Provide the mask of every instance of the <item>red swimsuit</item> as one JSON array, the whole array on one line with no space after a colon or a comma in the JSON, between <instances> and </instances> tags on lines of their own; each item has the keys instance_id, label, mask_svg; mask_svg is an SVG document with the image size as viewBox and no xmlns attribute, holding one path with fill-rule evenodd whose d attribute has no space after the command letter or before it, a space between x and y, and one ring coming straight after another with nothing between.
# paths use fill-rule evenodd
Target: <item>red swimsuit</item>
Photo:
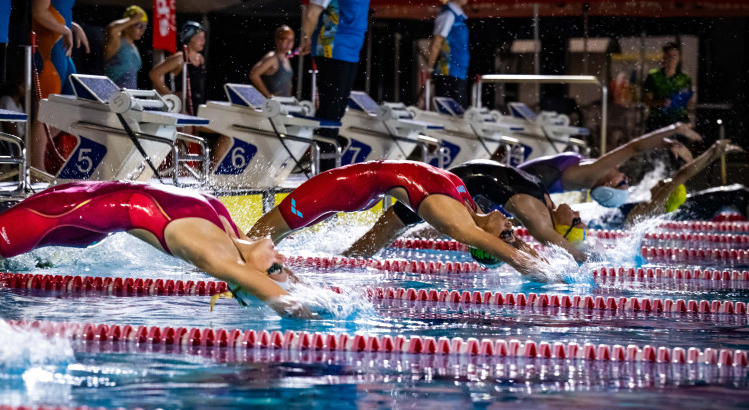
<instances>
[{"instance_id":1,"label":"red swimsuit","mask_svg":"<svg viewBox=\"0 0 749 410\"><path fill-rule=\"evenodd\" d=\"M429 195L440 194L449 196L475 210L476 206L460 178L448 171L419 162L405 161L374 161L349 165L324 172L303 183L279 204L279 210L290 229L297 229L315 224L339 212L354 212L368 209L375 205L382 197L394 188L401 187L407 191L411 208L417 213L421 202Z\"/></svg>"},{"instance_id":2,"label":"red swimsuit","mask_svg":"<svg viewBox=\"0 0 749 410\"><path fill-rule=\"evenodd\" d=\"M99 182L93 181L82 181L55 186L28 198L0 215L0 256L7 258L30 251L35 248L49 245L83 247L104 239L109 233L139 229L143 229L155 235L164 250L171 254L164 238L164 229L173 220L191 217L204 218L224 230L219 216L224 216L230 223L235 234L239 237L239 232L223 204L214 197L164 185L153 186L139 183L112 181Z\"/></svg>"}]
</instances>

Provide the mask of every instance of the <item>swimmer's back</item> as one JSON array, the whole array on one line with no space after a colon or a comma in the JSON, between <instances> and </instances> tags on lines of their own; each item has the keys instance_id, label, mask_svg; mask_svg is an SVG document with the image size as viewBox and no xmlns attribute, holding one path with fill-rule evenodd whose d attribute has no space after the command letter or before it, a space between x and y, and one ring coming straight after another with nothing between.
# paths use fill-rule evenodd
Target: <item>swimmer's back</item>
<instances>
[{"instance_id":1,"label":"swimmer's back","mask_svg":"<svg viewBox=\"0 0 749 410\"><path fill-rule=\"evenodd\" d=\"M473 160L450 169L450 171L459 177L465 184L470 194L474 197L484 197L495 205L504 206L511 197L517 194L526 194L545 202L546 188L539 179L521 170L491 160Z\"/></svg>"}]
</instances>

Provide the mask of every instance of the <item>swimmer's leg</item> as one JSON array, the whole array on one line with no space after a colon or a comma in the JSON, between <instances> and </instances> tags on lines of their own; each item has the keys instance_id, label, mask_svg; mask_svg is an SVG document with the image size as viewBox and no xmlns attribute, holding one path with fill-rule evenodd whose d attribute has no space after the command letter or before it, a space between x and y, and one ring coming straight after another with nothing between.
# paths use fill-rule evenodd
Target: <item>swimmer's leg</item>
<instances>
[{"instance_id":1,"label":"swimmer's leg","mask_svg":"<svg viewBox=\"0 0 749 410\"><path fill-rule=\"evenodd\" d=\"M394 207L390 207L384 212L367 233L352 244L350 248L343 252L343 255L347 257L370 257L391 243L408 229L409 225L406 225L397 214Z\"/></svg>"},{"instance_id":2,"label":"swimmer's leg","mask_svg":"<svg viewBox=\"0 0 749 410\"><path fill-rule=\"evenodd\" d=\"M55 246L85 247L106 237L105 233L96 232L88 229L70 226L57 226L59 219L54 217L44 216L20 206L9 209L0 215L0 256L7 258L25 253L39 247L57 245Z\"/></svg>"},{"instance_id":3,"label":"swimmer's leg","mask_svg":"<svg viewBox=\"0 0 749 410\"><path fill-rule=\"evenodd\" d=\"M270 236L275 245L292 232L277 206L269 212L263 215L249 230L246 235L251 239L258 239Z\"/></svg>"}]
</instances>

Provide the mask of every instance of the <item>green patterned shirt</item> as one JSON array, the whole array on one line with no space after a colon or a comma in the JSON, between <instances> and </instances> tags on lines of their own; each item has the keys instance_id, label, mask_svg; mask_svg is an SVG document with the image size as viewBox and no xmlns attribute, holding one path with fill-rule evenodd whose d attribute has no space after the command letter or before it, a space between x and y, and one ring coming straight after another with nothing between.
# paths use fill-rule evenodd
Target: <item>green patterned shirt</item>
<instances>
[{"instance_id":1,"label":"green patterned shirt","mask_svg":"<svg viewBox=\"0 0 749 410\"><path fill-rule=\"evenodd\" d=\"M655 100L660 100L671 99L671 104L667 107L651 107L648 119L648 127L650 130L659 128L673 123L678 121L689 122L687 104L692 95L692 85L690 77L683 72L679 72L667 78L663 69L654 69L649 72L643 87L643 93L652 93Z\"/></svg>"}]
</instances>

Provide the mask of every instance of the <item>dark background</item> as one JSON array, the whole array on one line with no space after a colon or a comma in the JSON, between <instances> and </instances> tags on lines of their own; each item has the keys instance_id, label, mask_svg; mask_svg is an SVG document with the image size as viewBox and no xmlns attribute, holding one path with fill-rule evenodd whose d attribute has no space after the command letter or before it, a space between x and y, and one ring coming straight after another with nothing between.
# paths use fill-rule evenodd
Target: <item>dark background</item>
<instances>
[{"instance_id":1,"label":"dark background","mask_svg":"<svg viewBox=\"0 0 749 410\"><path fill-rule=\"evenodd\" d=\"M749 59L749 17L654 18L650 17L604 17L590 16L589 21L589 37L609 37L673 35L691 35L699 37L699 103L731 104L730 112L705 109L699 109L697 127L710 144L717 136L716 118L722 118L726 124L727 136L749 150ZM271 2L262 8L249 2L205 14L177 13L177 28L188 20L207 21L207 99L225 99L222 86L227 82L249 82L248 74L252 66L267 52L273 49L273 32L278 25L287 24L296 30L300 28L301 12L300 6L274 7ZM376 101L393 100L393 54L395 33L402 35L401 48L400 100L407 104L415 104L417 97L412 80L417 77L412 64L413 41L431 35L432 19L371 19L370 30L372 37L372 73L370 93ZM471 62L469 78L494 71L494 49L506 47L515 39L533 39L532 18L468 19L471 36ZM109 22L121 17L124 8L95 4L76 4L73 11L74 20L84 27L92 47L91 55L76 49L73 57L79 73L102 74L103 30ZM583 37L583 17L542 17L540 21L540 37L543 48L541 55L541 74L566 74L566 45L570 37ZM17 78L23 65L18 44L27 42L30 1L14 1L11 19L11 39L8 48L8 81ZM144 66L139 76L139 88L151 88L146 71L152 66L151 26L139 44ZM560 86L543 86L541 100L565 95L565 88ZM366 48L365 41L359 72L354 89L364 89ZM304 78L304 98L309 98L309 78ZM310 67L309 57L305 57L305 73ZM291 61L296 73L297 57ZM746 181L745 172L740 177Z\"/></svg>"}]
</instances>

